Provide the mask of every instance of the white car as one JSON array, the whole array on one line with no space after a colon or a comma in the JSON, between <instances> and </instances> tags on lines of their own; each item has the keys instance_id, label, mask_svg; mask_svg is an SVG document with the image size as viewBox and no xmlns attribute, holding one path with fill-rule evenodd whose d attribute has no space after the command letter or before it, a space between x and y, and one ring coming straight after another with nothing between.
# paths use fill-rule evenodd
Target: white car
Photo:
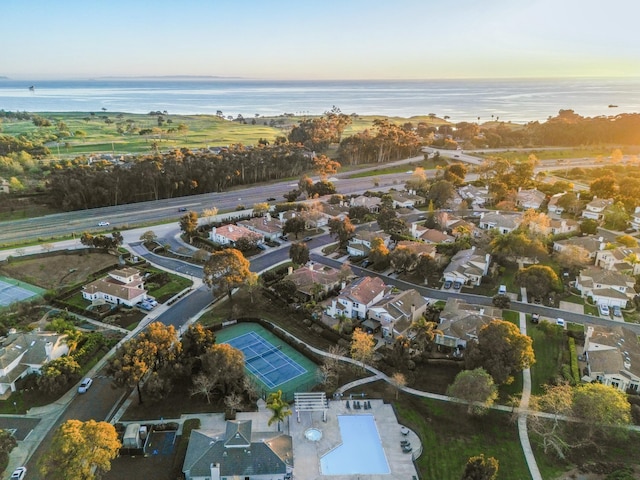
<instances>
[{"instance_id":1,"label":"white car","mask_svg":"<svg viewBox=\"0 0 640 480\"><path fill-rule=\"evenodd\" d=\"M25 478L26 472L27 471L26 467L22 466L15 469L11 475L10 480L22 480Z\"/></svg>"},{"instance_id":2,"label":"white car","mask_svg":"<svg viewBox=\"0 0 640 480\"><path fill-rule=\"evenodd\" d=\"M610 313L609 306L602 304L598 306L600 315L609 317Z\"/></svg>"},{"instance_id":3,"label":"white car","mask_svg":"<svg viewBox=\"0 0 640 480\"><path fill-rule=\"evenodd\" d=\"M84 378L78 388L78 393L86 393L92 384L92 379L90 378Z\"/></svg>"},{"instance_id":4,"label":"white car","mask_svg":"<svg viewBox=\"0 0 640 480\"><path fill-rule=\"evenodd\" d=\"M98 223L98 226L102 227L107 226L111 225L110 224L110 223L106 221L102 221Z\"/></svg>"}]
</instances>

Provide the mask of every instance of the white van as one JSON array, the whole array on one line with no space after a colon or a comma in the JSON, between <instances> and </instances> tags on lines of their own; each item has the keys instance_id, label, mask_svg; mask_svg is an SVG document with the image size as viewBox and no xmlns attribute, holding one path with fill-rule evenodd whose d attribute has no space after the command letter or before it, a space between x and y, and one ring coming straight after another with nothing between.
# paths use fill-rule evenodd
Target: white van
<instances>
[{"instance_id":1,"label":"white van","mask_svg":"<svg viewBox=\"0 0 640 480\"><path fill-rule=\"evenodd\" d=\"M507 292L507 287L504 285L500 285L499 287L498 294L505 295Z\"/></svg>"},{"instance_id":2,"label":"white van","mask_svg":"<svg viewBox=\"0 0 640 480\"><path fill-rule=\"evenodd\" d=\"M557 318L556 323L556 325L561 326L563 328L567 327L566 326L566 323L564 319L560 318Z\"/></svg>"}]
</instances>

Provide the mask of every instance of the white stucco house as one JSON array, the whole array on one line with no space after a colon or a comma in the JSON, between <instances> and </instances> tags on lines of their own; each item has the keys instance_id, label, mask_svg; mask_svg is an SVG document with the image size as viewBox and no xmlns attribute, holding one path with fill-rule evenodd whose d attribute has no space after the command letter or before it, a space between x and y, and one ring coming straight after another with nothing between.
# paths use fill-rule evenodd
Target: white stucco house
<instances>
[{"instance_id":1,"label":"white stucco house","mask_svg":"<svg viewBox=\"0 0 640 480\"><path fill-rule=\"evenodd\" d=\"M369 308L381 300L389 289L379 277L367 277L358 278L342 289L338 297L334 298L326 310L326 314L334 318L342 314L348 318L354 318L365 319Z\"/></svg>"},{"instance_id":2,"label":"white stucco house","mask_svg":"<svg viewBox=\"0 0 640 480\"><path fill-rule=\"evenodd\" d=\"M479 286L483 276L487 275L490 264L490 254L482 252L473 247L466 250L461 250L452 257L450 262L445 269L443 275L445 281L460 282L465 285Z\"/></svg>"},{"instance_id":3,"label":"white stucco house","mask_svg":"<svg viewBox=\"0 0 640 480\"><path fill-rule=\"evenodd\" d=\"M630 330L621 326L604 326L585 324L585 341L583 349L583 356L586 363L588 372L583 381L597 381L605 385L609 385L623 392L631 391L636 393L640 391L640 347L637 334Z\"/></svg>"},{"instance_id":4,"label":"white stucco house","mask_svg":"<svg viewBox=\"0 0 640 480\"><path fill-rule=\"evenodd\" d=\"M533 209L538 210L546 198L546 195L542 192L534 188L535 189L519 189L516 195L516 206L524 210Z\"/></svg>"},{"instance_id":5,"label":"white stucco house","mask_svg":"<svg viewBox=\"0 0 640 480\"><path fill-rule=\"evenodd\" d=\"M213 227L210 233L210 240L218 244L225 246L234 246L239 239L245 237L253 239L259 244L264 242L264 235L253 231L246 227L239 225L228 224L218 227Z\"/></svg>"},{"instance_id":6,"label":"white stucco house","mask_svg":"<svg viewBox=\"0 0 640 480\"><path fill-rule=\"evenodd\" d=\"M589 298L595 303L599 305L616 306L623 308L627 307L627 302L635 297L636 293L634 289L635 281L633 277L624 274L594 266L582 270L576 279L575 288L580 291L583 298Z\"/></svg>"},{"instance_id":7,"label":"white stucco house","mask_svg":"<svg viewBox=\"0 0 640 480\"><path fill-rule=\"evenodd\" d=\"M499 212L482 212L479 221L479 228L486 230L490 230L497 229L502 235L513 231L519 226L522 220L522 214L506 214Z\"/></svg>"},{"instance_id":8,"label":"white stucco house","mask_svg":"<svg viewBox=\"0 0 640 480\"><path fill-rule=\"evenodd\" d=\"M371 244L375 238L380 238L385 246L388 247L391 241L391 236L383 231L374 232L365 230L356 233L354 237L349 242L347 246L347 251L350 256L358 257L367 256L371 248Z\"/></svg>"},{"instance_id":9,"label":"white stucco house","mask_svg":"<svg viewBox=\"0 0 640 480\"><path fill-rule=\"evenodd\" d=\"M368 318L380 322L383 337L394 337L402 334L409 328L412 323L420 318L426 310L428 303L415 289L409 289L404 291L393 293L392 291L376 303L368 310Z\"/></svg>"},{"instance_id":10,"label":"white stucco house","mask_svg":"<svg viewBox=\"0 0 640 480\"><path fill-rule=\"evenodd\" d=\"M586 205L583 211L581 216L584 218L600 221L604 219L604 213L607 208L613 205L613 199L600 199L594 196L594 199Z\"/></svg>"},{"instance_id":11,"label":"white stucco house","mask_svg":"<svg viewBox=\"0 0 640 480\"><path fill-rule=\"evenodd\" d=\"M16 391L16 381L32 373L38 373L43 365L68 353L69 349L65 341L67 335L48 332L40 332L18 333L14 332L9 334L0 342L0 397Z\"/></svg>"},{"instance_id":12,"label":"white stucco house","mask_svg":"<svg viewBox=\"0 0 640 480\"><path fill-rule=\"evenodd\" d=\"M84 286L82 290L82 295L84 299L92 302L101 301L117 305L122 304L131 307L147 298L147 291L144 287L144 281L138 269L127 267L109 272L107 276L92 282Z\"/></svg>"}]
</instances>

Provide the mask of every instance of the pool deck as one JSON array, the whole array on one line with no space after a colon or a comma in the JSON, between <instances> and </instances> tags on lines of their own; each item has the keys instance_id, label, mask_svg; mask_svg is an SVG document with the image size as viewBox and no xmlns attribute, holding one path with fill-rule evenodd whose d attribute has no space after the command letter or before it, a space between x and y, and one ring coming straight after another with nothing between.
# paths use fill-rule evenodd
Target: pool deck
<instances>
[{"instance_id":1,"label":"pool deck","mask_svg":"<svg viewBox=\"0 0 640 480\"><path fill-rule=\"evenodd\" d=\"M410 480L419 478L412 459L413 453L421 451L421 443L417 435L409 430L406 436L402 434L403 425L399 424L392 406L380 400L370 399L371 409L353 409L353 400L349 401L351 408L346 409L346 400L330 400L327 415L327 423L323 421L322 411L310 412L300 412L300 422L297 421L297 414L292 404L293 413L284 423L283 432L291 434L293 445L293 480ZM320 458L325 454L342 443L338 421L338 415L373 415L390 471L388 474L321 475ZM253 431L277 431L277 424L268 427L268 421L271 416L263 401L258 401L258 412L237 412L237 420L252 420ZM211 429L224 432L224 414L200 415L194 415L202 420L202 429ZM320 441L309 441L304 434L308 428L315 428L323 432ZM401 447L401 440L409 440L414 452L404 453ZM359 399L361 404L365 399Z\"/></svg>"},{"instance_id":2,"label":"pool deck","mask_svg":"<svg viewBox=\"0 0 640 480\"><path fill-rule=\"evenodd\" d=\"M353 409L353 400L349 401L352 408L346 409L346 400L334 400L329 402L329 409L327 413L327 422L324 422L322 412L300 412L300 422L298 422L295 410L291 417L289 427L293 442L294 466L294 480L313 480L317 479L334 480L376 480L403 479L412 480L413 476L418 477L412 458L412 453L403 453L400 442L407 439L415 451L420 451L420 441L417 435L411 431L405 436L401 432L402 425L398 423L392 407L381 400L369 400L372 409ZM327 476L321 474L320 460L322 456L342 443L338 421L338 415L373 415L390 470L390 474L373 474L333 475ZM317 442L308 440L304 435L305 431L310 428L316 428L322 431L322 438ZM364 400L360 399L361 405Z\"/></svg>"}]
</instances>

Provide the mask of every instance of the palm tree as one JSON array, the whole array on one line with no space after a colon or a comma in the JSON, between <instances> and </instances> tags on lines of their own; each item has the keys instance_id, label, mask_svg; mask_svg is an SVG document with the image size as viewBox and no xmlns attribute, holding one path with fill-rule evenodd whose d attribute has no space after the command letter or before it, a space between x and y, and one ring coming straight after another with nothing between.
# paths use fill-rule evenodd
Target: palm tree
<instances>
[{"instance_id":1,"label":"palm tree","mask_svg":"<svg viewBox=\"0 0 640 480\"><path fill-rule=\"evenodd\" d=\"M280 425L283 420L292 414L288 404L282 397L282 390L277 390L279 391L269 394L267 400L266 407L272 411L272 416L268 422L268 426L271 426L274 422L278 421L278 431L280 431Z\"/></svg>"}]
</instances>

